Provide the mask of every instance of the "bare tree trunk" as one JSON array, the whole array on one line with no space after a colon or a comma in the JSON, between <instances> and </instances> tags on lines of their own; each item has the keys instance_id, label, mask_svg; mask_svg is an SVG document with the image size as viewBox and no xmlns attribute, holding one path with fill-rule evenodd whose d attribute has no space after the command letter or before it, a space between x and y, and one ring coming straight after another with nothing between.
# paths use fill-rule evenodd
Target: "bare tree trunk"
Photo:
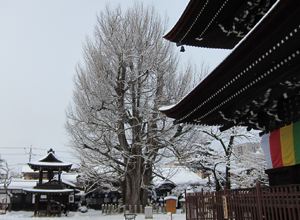
<instances>
[{"instance_id":1,"label":"bare tree trunk","mask_svg":"<svg viewBox=\"0 0 300 220\"><path fill-rule=\"evenodd\" d=\"M12 208L12 199L9 195L9 204L8 211L11 212Z\"/></svg>"},{"instance_id":2,"label":"bare tree trunk","mask_svg":"<svg viewBox=\"0 0 300 220\"><path fill-rule=\"evenodd\" d=\"M230 189L231 187L231 177L230 164L230 160L228 160L226 166L226 189Z\"/></svg>"},{"instance_id":3,"label":"bare tree trunk","mask_svg":"<svg viewBox=\"0 0 300 220\"><path fill-rule=\"evenodd\" d=\"M9 198L9 202L8 211L11 212L12 206L12 199L9 193L8 192L8 188L7 187L9 186L4 185L5 190L6 194ZM6 199L5 203L7 204L7 196ZM6 207L5 208L6 210Z\"/></svg>"},{"instance_id":4,"label":"bare tree trunk","mask_svg":"<svg viewBox=\"0 0 300 220\"><path fill-rule=\"evenodd\" d=\"M133 205L131 206L137 205L138 209L141 204L144 208L147 204L148 192L148 186L150 185L152 170L150 167L142 174L141 174L143 165L137 163L137 164L136 168L131 170L130 174L126 175L125 179L121 185L122 187L124 205Z\"/></svg>"},{"instance_id":5,"label":"bare tree trunk","mask_svg":"<svg viewBox=\"0 0 300 220\"><path fill-rule=\"evenodd\" d=\"M226 188L229 189L231 188L231 162L230 164L233 147L233 143L234 143L235 136L231 136L226 150L226 157L227 161L226 162Z\"/></svg>"}]
</instances>

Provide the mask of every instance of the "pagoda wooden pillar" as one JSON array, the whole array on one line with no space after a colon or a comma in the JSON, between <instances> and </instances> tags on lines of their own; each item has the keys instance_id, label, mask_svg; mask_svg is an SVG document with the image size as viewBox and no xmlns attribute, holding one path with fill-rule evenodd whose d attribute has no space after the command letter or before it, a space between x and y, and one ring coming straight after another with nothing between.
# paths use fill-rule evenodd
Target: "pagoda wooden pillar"
<instances>
[{"instance_id":1,"label":"pagoda wooden pillar","mask_svg":"<svg viewBox=\"0 0 300 220\"><path fill-rule=\"evenodd\" d=\"M53 170L48 170L47 174L47 178L49 181L50 183L52 181L54 174L53 175Z\"/></svg>"},{"instance_id":2,"label":"pagoda wooden pillar","mask_svg":"<svg viewBox=\"0 0 300 220\"><path fill-rule=\"evenodd\" d=\"M61 170L59 170L58 176L58 180L61 184L61 172L62 174Z\"/></svg>"},{"instance_id":3,"label":"pagoda wooden pillar","mask_svg":"<svg viewBox=\"0 0 300 220\"><path fill-rule=\"evenodd\" d=\"M42 184L43 174L43 170L40 170L39 173L39 184Z\"/></svg>"},{"instance_id":4,"label":"pagoda wooden pillar","mask_svg":"<svg viewBox=\"0 0 300 220\"><path fill-rule=\"evenodd\" d=\"M51 215L51 210L50 197L51 197L50 194L47 194L47 216L50 217Z\"/></svg>"},{"instance_id":5,"label":"pagoda wooden pillar","mask_svg":"<svg viewBox=\"0 0 300 220\"><path fill-rule=\"evenodd\" d=\"M59 203L58 212L58 216L61 217L61 209L62 199L62 195L60 195L59 198Z\"/></svg>"},{"instance_id":6,"label":"pagoda wooden pillar","mask_svg":"<svg viewBox=\"0 0 300 220\"><path fill-rule=\"evenodd\" d=\"M37 194L36 193L35 198L34 212L34 216L37 216L37 214L39 207L40 200L40 196L41 195Z\"/></svg>"}]
</instances>

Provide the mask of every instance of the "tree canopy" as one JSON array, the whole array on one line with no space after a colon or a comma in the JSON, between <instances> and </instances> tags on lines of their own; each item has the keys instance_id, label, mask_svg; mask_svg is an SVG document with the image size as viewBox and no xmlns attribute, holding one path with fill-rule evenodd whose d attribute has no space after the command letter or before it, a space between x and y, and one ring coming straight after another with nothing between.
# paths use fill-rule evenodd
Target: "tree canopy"
<instances>
[{"instance_id":1,"label":"tree canopy","mask_svg":"<svg viewBox=\"0 0 300 220\"><path fill-rule=\"evenodd\" d=\"M169 152L176 152L172 149L188 139L187 131L188 126L179 134L172 122L163 115L159 113L158 108L163 105L170 105L180 100L191 88L195 73L195 68L188 64L185 69L179 67L174 45L162 38L165 31L166 22L162 20L153 7L146 7L141 3L136 2L133 6L124 11L119 6L113 9L108 6L97 17L97 21L92 38L87 39L83 49L84 57L84 64L78 64L74 81L75 86L73 100L67 111L66 129L70 137L70 145L74 148L84 170L84 181L92 180L91 187L101 187L120 186L122 191L124 203L134 205L146 205L148 193L152 178L155 174L155 165L164 156L168 156Z\"/></svg>"},{"instance_id":2,"label":"tree canopy","mask_svg":"<svg viewBox=\"0 0 300 220\"><path fill-rule=\"evenodd\" d=\"M246 128L240 127L234 127L225 131L221 132L215 127L199 127L195 130L207 139L205 143L196 143L190 144L186 150L182 152L181 156L192 170L196 172L201 172L210 177L208 185L204 187L210 190L210 189L221 190L223 186L228 189L240 187L253 187L258 182L262 182L263 184L267 184L266 180L267 178L264 171L266 168L266 164L263 152L258 142L258 135L252 132L247 131ZM251 146L251 151L243 152L239 155L237 153L236 147L245 142L251 145L258 146L254 150Z\"/></svg>"}]
</instances>

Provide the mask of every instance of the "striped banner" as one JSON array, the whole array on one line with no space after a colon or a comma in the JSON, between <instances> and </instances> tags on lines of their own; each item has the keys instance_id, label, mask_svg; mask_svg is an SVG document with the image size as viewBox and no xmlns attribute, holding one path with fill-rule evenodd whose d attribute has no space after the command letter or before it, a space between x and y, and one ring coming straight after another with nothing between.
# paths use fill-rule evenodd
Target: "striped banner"
<instances>
[{"instance_id":1,"label":"striped banner","mask_svg":"<svg viewBox=\"0 0 300 220\"><path fill-rule=\"evenodd\" d=\"M276 168L286 166L291 166L296 164L300 164L300 121L292 124L281 128L270 133L262 136L261 142L261 146L264 152L267 164L267 169Z\"/></svg>"}]
</instances>

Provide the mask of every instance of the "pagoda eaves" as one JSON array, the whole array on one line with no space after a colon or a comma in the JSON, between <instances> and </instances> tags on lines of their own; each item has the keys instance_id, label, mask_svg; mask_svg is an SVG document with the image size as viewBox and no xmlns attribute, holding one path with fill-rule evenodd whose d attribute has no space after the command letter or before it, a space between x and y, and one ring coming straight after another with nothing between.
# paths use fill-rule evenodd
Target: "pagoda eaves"
<instances>
[{"instance_id":1,"label":"pagoda eaves","mask_svg":"<svg viewBox=\"0 0 300 220\"><path fill-rule=\"evenodd\" d=\"M211 48L215 48L232 49L257 23L267 12L276 1L277 0L254 1L256 0L223 0L225 1L217 0L191 0L185 10L181 17L172 30L163 37L166 39L175 42L178 46L183 45Z\"/></svg>"},{"instance_id":2,"label":"pagoda eaves","mask_svg":"<svg viewBox=\"0 0 300 220\"><path fill-rule=\"evenodd\" d=\"M165 114L169 117L175 119L175 123L189 123L202 125L221 126L221 130L227 129L233 126L245 126L249 129L255 129L260 130L264 133L272 131L292 122L298 121L300 109L299 105L300 101L300 24L300 5L298 1L290 0L278 1L266 15L235 48L229 56L214 70L192 91L183 99L178 103L169 108L160 108L161 112Z\"/></svg>"},{"instance_id":3,"label":"pagoda eaves","mask_svg":"<svg viewBox=\"0 0 300 220\"><path fill-rule=\"evenodd\" d=\"M30 168L36 171L37 170L43 170L45 169L55 171L64 171L68 172L71 168L72 164L70 163L65 163L58 159L53 150L51 149L50 148L47 155L39 160L35 162L29 162L28 164Z\"/></svg>"}]
</instances>

